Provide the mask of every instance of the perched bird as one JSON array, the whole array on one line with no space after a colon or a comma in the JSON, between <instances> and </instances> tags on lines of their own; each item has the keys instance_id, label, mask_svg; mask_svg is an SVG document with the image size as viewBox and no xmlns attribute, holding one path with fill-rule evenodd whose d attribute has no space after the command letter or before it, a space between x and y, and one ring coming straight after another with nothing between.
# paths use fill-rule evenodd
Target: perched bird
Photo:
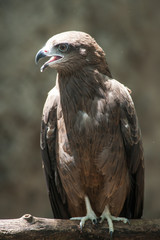
<instances>
[{"instance_id":1,"label":"perched bird","mask_svg":"<svg viewBox=\"0 0 160 240\"><path fill-rule=\"evenodd\" d=\"M51 57L41 68L42 72L49 67L56 69L57 73L56 85L49 93L43 111L41 130L41 147L44 166L52 209L55 218L65 219L68 218L80 220L80 226L83 227L86 220L90 219L95 224L99 218L101 223L105 218L108 222L110 235L114 232L113 221L119 221L128 222L127 218L141 218L143 209L144 181L144 163L141 133L139 127L134 104L130 95L130 90L119 82L113 79L106 60L104 51L89 34L78 31L70 31L58 34L50 38L36 56L36 63L40 58L47 57Z\"/></svg>"}]
</instances>

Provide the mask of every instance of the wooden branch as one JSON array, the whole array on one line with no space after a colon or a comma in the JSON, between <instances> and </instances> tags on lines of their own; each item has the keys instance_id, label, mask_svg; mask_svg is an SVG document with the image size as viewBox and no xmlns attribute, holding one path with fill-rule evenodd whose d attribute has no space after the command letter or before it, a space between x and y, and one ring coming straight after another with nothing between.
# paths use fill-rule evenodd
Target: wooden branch
<instances>
[{"instance_id":1,"label":"wooden branch","mask_svg":"<svg viewBox=\"0 0 160 240\"><path fill-rule=\"evenodd\" d=\"M96 240L109 239L108 226L106 221L102 224L93 225L88 221L82 231L79 227L79 221L63 220L51 219L35 217L29 214L25 214L25 215L18 219L14 219L0 220L0 240L35 240L76 240L74 239L88 240L92 239ZM113 240L118 240L122 239L124 240L128 239L130 240L134 239L156 240L160 239L160 219L154 220L148 220L140 219L138 220L131 220L131 225L126 224L122 223L114 223L115 230Z\"/></svg>"}]
</instances>

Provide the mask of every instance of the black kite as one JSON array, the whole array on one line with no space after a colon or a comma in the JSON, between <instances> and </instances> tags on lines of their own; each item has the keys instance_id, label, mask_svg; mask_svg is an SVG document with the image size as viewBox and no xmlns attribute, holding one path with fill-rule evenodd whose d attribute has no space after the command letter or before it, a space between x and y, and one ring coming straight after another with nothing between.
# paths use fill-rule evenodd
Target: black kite
<instances>
[{"instance_id":1,"label":"black kite","mask_svg":"<svg viewBox=\"0 0 160 240\"><path fill-rule=\"evenodd\" d=\"M110 234L114 231L112 220L121 220L126 223L128 218L138 218L142 217L144 188L144 165L141 135L134 105L128 88L114 79L113 79L105 58L105 54L102 49L91 36L85 33L76 31L71 31L56 35L49 39L45 45L36 55L36 63L41 58L47 56L51 58L41 67L41 72L48 67L54 68L58 71L56 85L49 93L44 107L42 120L41 137L41 146L44 166L54 218L64 218L81 219L80 226L82 227L87 219L89 218L94 224L99 216L102 222L105 218L108 221Z\"/></svg>"}]
</instances>

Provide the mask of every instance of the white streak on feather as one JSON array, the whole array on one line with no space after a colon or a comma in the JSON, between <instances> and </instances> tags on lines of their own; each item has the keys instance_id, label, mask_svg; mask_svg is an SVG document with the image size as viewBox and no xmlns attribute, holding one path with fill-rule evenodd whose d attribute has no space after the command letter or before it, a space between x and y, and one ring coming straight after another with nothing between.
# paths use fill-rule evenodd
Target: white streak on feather
<instances>
[{"instance_id":1,"label":"white streak on feather","mask_svg":"<svg viewBox=\"0 0 160 240\"><path fill-rule=\"evenodd\" d=\"M127 129L129 126L128 122L127 124L124 125Z\"/></svg>"},{"instance_id":2,"label":"white streak on feather","mask_svg":"<svg viewBox=\"0 0 160 240\"><path fill-rule=\"evenodd\" d=\"M84 123L84 124L88 121L90 121L90 119L89 115L85 112L80 111L81 117L82 115L82 120Z\"/></svg>"},{"instance_id":3,"label":"white streak on feather","mask_svg":"<svg viewBox=\"0 0 160 240\"><path fill-rule=\"evenodd\" d=\"M77 115L76 124L76 125L80 131L85 128L85 129L89 129L88 128L91 124L92 119L91 118L87 113L83 111L79 111Z\"/></svg>"}]
</instances>

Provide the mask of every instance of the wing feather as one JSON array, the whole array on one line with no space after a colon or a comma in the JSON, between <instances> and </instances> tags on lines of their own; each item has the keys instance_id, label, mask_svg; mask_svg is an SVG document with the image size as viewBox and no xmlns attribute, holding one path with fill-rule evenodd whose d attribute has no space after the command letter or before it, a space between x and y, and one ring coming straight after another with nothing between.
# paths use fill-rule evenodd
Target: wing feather
<instances>
[{"instance_id":1,"label":"wing feather","mask_svg":"<svg viewBox=\"0 0 160 240\"><path fill-rule=\"evenodd\" d=\"M49 194L49 196L53 213L55 218L70 218L69 214L67 210L67 206L65 193L63 188L61 182L57 168L56 159L56 146L57 124L57 105L59 100L59 96L56 87L49 92L46 102L44 106L41 126L40 143L41 149L44 168Z\"/></svg>"},{"instance_id":2,"label":"wing feather","mask_svg":"<svg viewBox=\"0 0 160 240\"><path fill-rule=\"evenodd\" d=\"M131 97L126 87L122 88L121 87L122 94L120 95L121 97L120 101L121 105L121 118L120 116L121 131L125 147L125 149L127 157L127 163L131 180L131 189L127 197L122 213L122 215L128 216L130 218L140 218L142 215L143 209L144 187L144 161L143 152L142 139L135 108Z\"/></svg>"}]
</instances>

